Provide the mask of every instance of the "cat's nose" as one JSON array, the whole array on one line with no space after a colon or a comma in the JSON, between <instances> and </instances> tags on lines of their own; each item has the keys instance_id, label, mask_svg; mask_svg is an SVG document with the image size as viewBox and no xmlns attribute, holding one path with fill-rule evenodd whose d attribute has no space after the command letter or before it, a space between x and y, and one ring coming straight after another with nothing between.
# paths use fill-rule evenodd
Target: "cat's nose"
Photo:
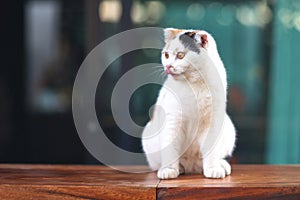
<instances>
[{"instance_id":1,"label":"cat's nose","mask_svg":"<svg viewBox=\"0 0 300 200\"><path fill-rule=\"evenodd\" d=\"M168 74L172 74L172 71L170 70L175 68L171 65L167 65L166 68L165 72Z\"/></svg>"},{"instance_id":2,"label":"cat's nose","mask_svg":"<svg viewBox=\"0 0 300 200\"><path fill-rule=\"evenodd\" d=\"M167 65L166 67L167 69L174 68L172 65Z\"/></svg>"}]
</instances>

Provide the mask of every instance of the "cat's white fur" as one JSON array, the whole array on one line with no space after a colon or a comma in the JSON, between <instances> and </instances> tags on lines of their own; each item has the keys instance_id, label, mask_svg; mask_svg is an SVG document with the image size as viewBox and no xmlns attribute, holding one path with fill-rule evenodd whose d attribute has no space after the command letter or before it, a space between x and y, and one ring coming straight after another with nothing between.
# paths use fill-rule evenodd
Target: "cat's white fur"
<instances>
[{"instance_id":1,"label":"cat's white fur","mask_svg":"<svg viewBox=\"0 0 300 200\"><path fill-rule=\"evenodd\" d=\"M213 98L221 100L219 102L226 104L226 93L227 85L225 69L218 53L215 41L211 35L205 31L191 30L181 30L169 28L165 30L165 40L166 44L162 52L162 64L167 72L167 66L172 66L168 72L169 74L160 92L156 103L151 121L147 124L143 131L142 140L143 149L146 154L149 165L153 170L158 170L157 174L158 178L163 179L176 178L181 173L203 173L205 177L212 178L223 178L231 173L231 166L224 158L231 155L234 148L235 140L235 129L230 119L226 113L221 120L222 126L216 135L209 132L216 125L212 123L213 113L213 109L223 108L217 105L213 105ZM193 40L201 53L189 50L178 37L187 32L191 32L195 33ZM177 59L176 54L183 51L185 55L183 59ZM214 140L209 149L204 148L205 142ZM213 90L216 96L211 95ZM168 59L165 55L166 51L168 54Z\"/></svg>"}]
</instances>

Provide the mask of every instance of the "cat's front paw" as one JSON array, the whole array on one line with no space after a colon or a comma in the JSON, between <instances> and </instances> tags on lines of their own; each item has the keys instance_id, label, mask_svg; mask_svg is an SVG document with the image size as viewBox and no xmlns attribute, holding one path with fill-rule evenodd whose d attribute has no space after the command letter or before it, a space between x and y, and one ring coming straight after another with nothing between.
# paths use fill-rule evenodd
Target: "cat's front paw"
<instances>
[{"instance_id":1,"label":"cat's front paw","mask_svg":"<svg viewBox=\"0 0 300 200\"><path fill-rule=\"evenodd\" d=\"M157 173L157 177L160 179L168 179L177 178L179 175L179 170L177 169L167 167L165 168L159 169Z\"/></svg>"},{"instance_id":2,"label":"cat's front paw","mask_svg":"<svg viewBox=\"0 0 300 200\"><path fill-rule=\"evenodd\" d=\"M219 165L209 167L205 168L204 169L204 176L207 178L223 178L227 175L230 175L231 173L231 167L226 160L221 160Z\"/></svg>"}]
</instances>

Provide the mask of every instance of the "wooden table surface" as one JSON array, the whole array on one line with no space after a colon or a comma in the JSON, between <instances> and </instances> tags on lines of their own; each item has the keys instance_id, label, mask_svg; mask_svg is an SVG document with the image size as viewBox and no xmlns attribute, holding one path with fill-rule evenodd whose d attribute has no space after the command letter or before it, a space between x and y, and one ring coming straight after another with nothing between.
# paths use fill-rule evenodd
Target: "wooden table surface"
<instances>
[{"instance_id":1,"label":"wooden table surface","mask_svg":"<svg viewBox=\"0 0 300 200\"><path fill-rule=\"evenodd\" d=\"M127 173L118 171L102 166L72 165L28 165L0 164L0 199L107 199L228 199L232 198L237 199L300 199L300 165L279 166L259 165L233 165L233 170L232 175L222 179L207 179L200 175L183 175L176 179L170 180L159 180L156 176L156 172L146 173ZM124 168L127 170L140 171L136 169L146 169L146 166L129 166Z\"/></svg>"}]
</instances>

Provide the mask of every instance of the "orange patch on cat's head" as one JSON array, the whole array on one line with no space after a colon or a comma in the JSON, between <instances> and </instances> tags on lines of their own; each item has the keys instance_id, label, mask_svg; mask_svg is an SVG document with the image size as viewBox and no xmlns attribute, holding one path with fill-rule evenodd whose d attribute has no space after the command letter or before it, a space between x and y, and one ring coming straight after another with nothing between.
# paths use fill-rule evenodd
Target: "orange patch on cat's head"
<instances>
[{"instance_id":1,"label":"orange patch on cat's head","mask_svg":"<svg viewBox=\"0 0 300 200\"><path fill-rule=\"evenodd\" d=\"M166 28L165 30L164 28L164 33L165 41L166 43L175 38L179 33L183 32L183 30L179 29L170 28Z\"/></svg>"}]
</instances>

